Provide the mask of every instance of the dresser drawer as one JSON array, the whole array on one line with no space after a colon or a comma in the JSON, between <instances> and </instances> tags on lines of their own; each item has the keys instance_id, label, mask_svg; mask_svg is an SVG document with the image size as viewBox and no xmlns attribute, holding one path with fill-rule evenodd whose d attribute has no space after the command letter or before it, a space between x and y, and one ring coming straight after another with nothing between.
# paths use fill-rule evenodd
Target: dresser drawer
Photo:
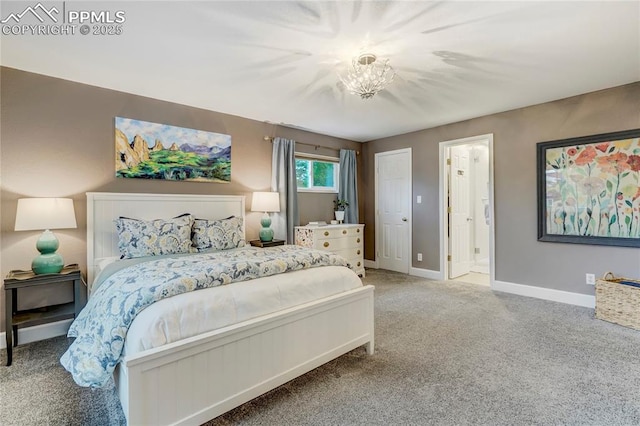
<instances>
[{"instance_id":1,"label":"dresser drawer","mask_svg":"<svg viewBox=\"0 0 640 426\"><path fill-rule=\"evenodd\" d=\"M334 253L343 257L348 260L358 259L362 259L362 257L363 249L359 248L351 248L353 249L331 251Z\"/></svg>"},{"instance_id":2,"label":"dresser drawer","mask_svg":"<svg viewBox=\"0 0 640 426\"><path fill-rule=\"evenodd\" d=\"M324 229L314 229L314 238L317 239L340 238L354 236L361 236L362 232L361 228L351 227L350 228Z\"/></svg>"},{"instance_id":3,"label":"dresser drawer","mask_svg":"<svg viewBox=\"0 0 640 426\"><path fill-rule=\"evenodd\" d=\"M340 250L351 248L362 248L363 242L361 237L351 236L352 237L340 238L333 238L319 239L315 240L313 244L313 248L327 250L331 251Z\"/></svg>"}]
</instances>

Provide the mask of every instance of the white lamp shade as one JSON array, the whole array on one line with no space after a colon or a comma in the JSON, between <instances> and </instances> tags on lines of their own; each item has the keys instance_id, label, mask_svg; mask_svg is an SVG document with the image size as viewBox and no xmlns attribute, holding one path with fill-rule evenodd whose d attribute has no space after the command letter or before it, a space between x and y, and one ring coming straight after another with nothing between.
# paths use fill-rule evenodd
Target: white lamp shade
<instances>
[{"instance_id":1,"label":"white lamp shade","mask_svg":"<svg viewBox=\"0 0 640 426\"><path fill-rule=\"evenodd\" d=\"M254 192L252 200L252 211L267 212L280 212L280 206L279 193L275 192Z\"/></svg>"},{"instance_id":2,"label":"white lamp shade","mask_svg":"<svg viewBox=\"0 0 640 426\"><path fill-rule=\"evenodd\" d=\"M77 227L73 203L73 199L63 198L25 198L18 200L15 227L15 231L56 229L75 228Z\"/></svg>"}]
</instances>

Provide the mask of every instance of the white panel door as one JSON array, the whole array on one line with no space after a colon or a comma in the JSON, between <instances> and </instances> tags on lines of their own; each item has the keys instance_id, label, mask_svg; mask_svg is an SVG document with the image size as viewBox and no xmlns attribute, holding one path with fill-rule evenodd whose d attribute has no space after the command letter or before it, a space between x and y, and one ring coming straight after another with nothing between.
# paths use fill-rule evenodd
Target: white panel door
<instances>
[{"instance_id":1,"label":"white panel door","mask_svg":"<svg viewBox=\"0 0 640 426\"><path fill-rule=\"evenodd\" d=\"M449 253L451 257L449 268L449 278L455 278L470 272L471 260L471 249L470 244L472 215L470 202L469 161L469 146L455 146L450 148L450 157L451 161L449 198L450 216L449 222L450 230L450 241Z\"/></svg>"},{"instance_id":2,"label":"white panel door","mask_svg":"<svg viewBox=\"0 0 640 426\"><path fill-rule=\"evenodd\" d=\"M378 213L377 246L378 250L377 254L378 266L383 269L405 273L409 273L410 255L410 241L409 234L411 227L410 219L411 197L411 152L406 150L376 154L377 164L377 182L378 194L377 205Z\"/></svg>"}]
</instances>

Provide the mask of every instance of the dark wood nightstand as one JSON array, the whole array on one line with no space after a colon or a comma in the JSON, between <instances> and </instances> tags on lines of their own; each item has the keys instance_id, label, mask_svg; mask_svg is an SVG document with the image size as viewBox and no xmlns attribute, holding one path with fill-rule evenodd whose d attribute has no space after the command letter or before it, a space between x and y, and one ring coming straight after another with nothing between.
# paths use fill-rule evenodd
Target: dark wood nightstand
<instances>
[{"instance_id":1,"label":"dark wood nightstand","mask_svg":"<svg viewBox=\"0 0 640 426\"><path fill-rule=\"evenodd\" d=\"M10 272L4 281L5 297L7 367L12 364L12 347L18 345L18 328L27 327L59 321L77 316L82 308L81 288L83 284L83 280L77 264L66 265L61 272L56 274L45 274L37 275L30 271L15 270ZM74 298L72 302L19 311L17 309L17 301L18 289L29 287L59 284L73 280L74 290Z\"/></svg>"},{"instance_id":2,"label":"dark wood nightstand","mask_svg":"<svg viewBox=\"0 0 640 426\"><path fill-rule=\"evenodd\" d=\"M268 242L263 242L260 240L251 240L250 242L251 246L259 247L266 248L264 247L269 247L285 245L286 241L282 240L273 239L272 241Z\"/></svg>"}]
</instances>

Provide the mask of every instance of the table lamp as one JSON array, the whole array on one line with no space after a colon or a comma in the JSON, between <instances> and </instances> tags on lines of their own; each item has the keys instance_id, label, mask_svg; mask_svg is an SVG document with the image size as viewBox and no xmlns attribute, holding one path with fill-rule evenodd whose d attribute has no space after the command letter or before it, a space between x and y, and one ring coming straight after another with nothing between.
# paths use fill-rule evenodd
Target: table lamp
<instances>
[{"instance_id":1,"label":"table lamp","mask_svg":"<svg viewBox=\"0 0 640 426\"><path fill-rule=\"evenodd\" d=\"M50 229L65 229L77 227L72 198L24 198L18 200L15 227L15 231L44 230L37 242L36 247L41 254L32 260L32 269L35 274L59 273L65 265L62 256L56 252L59 246L59 241Z\"/></svg>"},{"instance_id":2,"label":"table lamp","mask_svg":"<svg viewBox=\"0 0 640 426\"><path fill-rule=\"evenodd\" d=\"M271 223L271 219L268 212L280 212L280 206L279 193L275 192L254 192L252 200L252 211L260 211L264 212L261 222L262 227L259 233L259 237L262 242L269 242L273 240L274 232L270 227Z\"/></svg>"}]
</instances>

